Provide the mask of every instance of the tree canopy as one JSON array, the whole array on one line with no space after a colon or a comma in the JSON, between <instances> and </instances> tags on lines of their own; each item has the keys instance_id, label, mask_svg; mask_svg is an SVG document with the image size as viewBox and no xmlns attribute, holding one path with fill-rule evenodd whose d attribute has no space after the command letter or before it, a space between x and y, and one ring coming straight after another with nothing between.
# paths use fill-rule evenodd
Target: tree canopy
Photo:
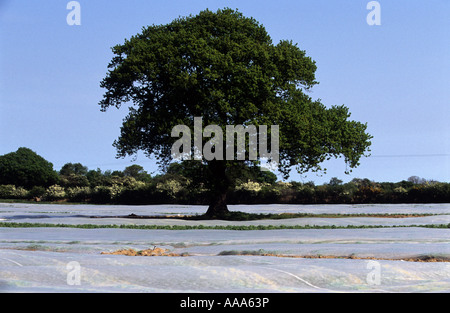
<instances>
[{"instance_id":1,"label":"tree canopy","mask_svg":"<svg viewBox=\"0 0 450 313\"><path fill-rule=\"evenodd\" d=\"M129 104L129 113L122 124L120 136L114 143L119 157L136 154L140 149L150 156L155 156L160 164L166 165L171 162L171 148L175 140L171 135L171 130L177 125L186 125L192 129L195 117L202 117L203 125L219 125L225 134L225 125L279 125L279 158L278 171L287 177L294 166L299 172L322 171L321 163L332 157L343 157L350 169L359 165L360 158L369 149L371 136L366 133L367 124L349 120L350 112L344 105L328 108L318 100L314 100L305 92L318 83L315 79L316 63L292 41L284 40L275 45L263 25L235 10L223 9L216 12L205 10L194 16L180 17L165 25L154 25L143 28L141 33L112 48L114 56L108 66L109 70L101 85L106 91L99 105L103 111L112 106L118 108L123 104ZM208 212L215 216L226 211L226 192L233 182L231 173L240 168L243 161L229 160L208 160L202 159L204 178L211 190L212 198Z\"/></svg>"},{"instance_id":2,"label":"tree canopy","mask_svg":"<svg viewBox=\"0 0 450 313\"><path fill-rule=\"evenodd\" d=\"M21 147L15 152L13 152L0 156L0 185L5 185L10 184L27 188L38 186L49 186L57 182L59 178L57 174L53 169L53 165L35 152L28 148Z\"/></svg>"},{"instance_id":3,"label":"tree canopy","mask_svg":"<svg viewBox=\"0 0 450 313\"><path fill-rule=\"evenodd\" d=\"M65 164L64 164L60 171L60 175L66 175L64 176L75 175L81 175L85 176L87 174L88 170L88 168L80 163L67 163Z\"/></svg>"}]
</instances>

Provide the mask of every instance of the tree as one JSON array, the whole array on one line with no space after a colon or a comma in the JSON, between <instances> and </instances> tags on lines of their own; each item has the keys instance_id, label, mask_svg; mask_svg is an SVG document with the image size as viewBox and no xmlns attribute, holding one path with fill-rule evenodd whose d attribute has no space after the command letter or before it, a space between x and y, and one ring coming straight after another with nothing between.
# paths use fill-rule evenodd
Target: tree
<instances>
[{"instance_id":1,"label":"tree","mask_svg":"<svg viewBox=\"0 0 450 313\"><path fill-rule=\"evenodd\" d=\"M263 171L259 168L257 166L257 171L255 175L255 181L262 183L274 184L277 180L277 176L273 173L269 171Z\"/></svg>"},{"instance_id":2,"label":"tree","mask_svg":"<svg viewBox=\"0 0 450 313\"><path fill-rule=\"evenodd\" d=\"M97 170L91 170L87 172L86 176L88 180L91 187L94 187L108 184L107 180L108 180L103 174L100 168L95 169Z\"/></svg>"},{"instance_id":3,"label":"tree","mask_svg":"<svg viewBox=\"0 0 450 313\"><path fill-rule=\"evenodd\" d=\"M70 176L71 174L78 175L86 176L86 175L88 172L88 168L80 163L66 163L61 169L59 173L64 176Z\"/></svg>"},{"instance_id":4,"label":"tree","mask_svg":"<svg viewBox=\"0 0 450 313\"><path fill-rule=\"evenodd\" d=\"M150 176L144 169L142 166L135 164L129 166L124 169L123 173L125 177L132 177L140 181L149 181L151 177Z\"/></svg>"},{"instance_id":5,"label":"tree","mask_svg":"<svg viewBox=\"0 0 450 313\"><path fill-rule=\"evenodd\" d=\"M27 188L31 188L35 186L40 186L47 187L58 182L58 176L51 163L47 161L29 148L21 147L15 152L13 152L0 156L0 185L13 184L13 185Z\"/></svg>"},{"instance_id":6,"label":"tree","mask_svg":"<svg viewBox=\"0 0 450 313\"><path fill-rule=\"evenodd\" d=\"M143 28L141 33L112 48L114 56L108 66L109 70L101 85L106 90L100 104L102 111L106 111L109 107L119 107L124 103L131 104L128 115L124 120L119 138L114 142L118 157L133 155L141 149L149 157L154 156L162 167L172 162L171 149L175 139L171 137L171 131L177 125L186 125L192 130L195 117L201 117L204 125L218 125L225 135L226 125L279 125L279 159L278 170L287 178L293 166L300 172L322 171L320 164L331 157L344 157L349 167L354 169L370 145L371 136L365 132L368 125L348 120L350 113L344 105L327 108L318 100L314 101L304 92L315 86L315 62L290 41L284 40L275 45L264 27L255 20L231 9L223 9L216 12L205 10L194 16L178 18L166 25L155 25ZM226 195L245 163L257 164L262 158L259 152L255 161L209 159L204 157L199 161L205 186L210 187L211 201L206 215L218 217L227 213ZM271 139L271 132L269 128L267 136Z\"/></svg>"},{"instance_id":7,"label":"tree","mask_svg":"<svg viewBox=\"0 0 450 313\"><path fill-rule=\"evenodd\" d=\"M89 181L87 177L88 168L80 163L65 163L59 172L60 176L60 184L64 187L68 187L87 186L89 185Z\"/></svg>"},{"instance_id":8,"label":"tree","mask_svg":"<svg viewBox=\"0 0 450 313\"><path fill-rule=\"evenodd\" d=\"M426 179L418 177L419 176L410 176L407 180L407 181L412 183L415 184L424 184L428 181Z\"/></svg>"},{"instance_id":9,"label":"tree","mask_svg":"<svg viewBox=\"0 0 450 313\"><path fill-rule=\"evenodd\" d=\"M359 178L355 178L350 181L350 183L351 183L358 187L367 187L372 186L376 183L367 178L362 178L364 179Z\"/></svg>"},{"instance_id":10,"label":"tree","mask_svg":"<svg viewBox=\"0 0 450 313\"><path fill-rule=\"evenodd\" d=\"M82 175L72 174L68 175L61 175L59 184L64 187L80 187L89 186L89 181L87 177Z\"/></svg>"},{"instance_id":11,"label":"tree","mask_svg":"<svg viewBox=\"0 0 450 313\"><path fill-rule=\"evenodd\" d=\"M339 179L336 177L332 177L329 182L328 185L333 186L333 187L336 186L342 185L343 181Z\"/></svg>"}]
</instances>

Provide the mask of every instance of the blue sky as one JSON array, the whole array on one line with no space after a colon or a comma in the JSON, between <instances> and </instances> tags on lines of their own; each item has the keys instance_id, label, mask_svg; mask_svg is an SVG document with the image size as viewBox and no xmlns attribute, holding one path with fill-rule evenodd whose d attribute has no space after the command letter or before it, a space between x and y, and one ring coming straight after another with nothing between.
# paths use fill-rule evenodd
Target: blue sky
<instances>
[{"instance_id":1,"label":"blue sky","mask_svg":"<svg viewBox=\"0 0 450 313\"><path fill-rule=\"evenodd\" d=\"M238 9L245 15L253 17L265 26L275 43L282 39L292 40L317 62L316 78L321 83L314 87L310 96L321 99L326 106L346 104L352 114L351 118L368 124L368 132L373 135L371 157L361 159L361 165L349 175L344 174L346 167L343 159L333 160L323 164L328 170L326 175L307 174L301 176L292 172L291 179L301 181L328 182L332 176L348 181L356 177L380 181L400 181L413 175L441 181L450 181L450 85L450 1L444 0L417 1L413 0L379 1L381 9L381 25L369 26L366 21L368 0L250 1L153 1L135 0L131 1L79 0L81 8L81 25L69 26L66 21L68 12L66 0L27 1L22 0L0 0L0 155L14 151L21 147L28 147L54 164L57 171L67 162L79 162L91 169L121 170L132 164L140 164L149 172L157 171L156 162L139 153L135 162L131 158L117 159L112 143L118 137L122 120L127 113L126 107L101 112L98 104L104 92L99 85L107 70L107 66L112 56L111 47L140 32L143 26L168 23L175 18L197 13L207 8L211 10L227 7Z\"/></svg>"}]
</instances>

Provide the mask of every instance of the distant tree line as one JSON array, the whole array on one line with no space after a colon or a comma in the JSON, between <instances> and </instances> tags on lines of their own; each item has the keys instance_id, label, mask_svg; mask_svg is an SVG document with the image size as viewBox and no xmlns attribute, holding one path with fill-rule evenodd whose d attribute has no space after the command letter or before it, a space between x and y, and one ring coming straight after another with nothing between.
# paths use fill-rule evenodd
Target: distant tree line
<instances>
[{"instance_id":1,"label":"distant tree line","mask_svg":"<svg viewBox=\"0 0 450 313\"><path fill-rule=\"evenodd\" d=\"M60 201L105 204L208 204L208 189L199 178L201 171L197 161L188 161L170 164L163 174L151 177L140 165L130 165L122 171L113 171L91 170L79 163L66 163L59 172L54 170L52 164L28 148L19 148L17 151L0 156L0 199L10 199L42 201ZM230 191L228 200L230 204L261 204L268 203L304 204L409 203L450 203L450 184L412 176L402 182L375 182L368 179L355 178L347 183L335 177L325 184L316 186L313 182L277 182L277 176L270 171L261 171L259 167L245 165L239 172L239 177Z\"/></svg>"}]
</instances>

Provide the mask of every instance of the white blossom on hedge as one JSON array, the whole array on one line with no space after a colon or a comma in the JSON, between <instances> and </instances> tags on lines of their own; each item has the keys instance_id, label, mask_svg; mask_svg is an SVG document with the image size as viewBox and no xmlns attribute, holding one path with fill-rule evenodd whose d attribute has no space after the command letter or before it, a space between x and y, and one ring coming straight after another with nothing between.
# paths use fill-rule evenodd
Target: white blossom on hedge
<instances>
[{"instance_id":1,"label":"white blossom on hedge","mask_svg":"<svg viewBox=\"0 0 450 313\"><path fill-rule=\"evenodd\" d=\"M47 189L44 195L44 198L51 200L52 199L63 199L66 195L65 189L61 186L56 184L49 187Z\"/></svg>"},{"instance_id":2,"label":"white blossom on hedge","mask_svg":"<svg viewBox=\"0 0 450 313\"><path fill-rule=\"evenodd\" d=\"M176 193L178 193L183 187L181 183L175 180L166 180L168 181L161 182L156 185L156 189L161 192L167 192L168 195L172 197L175 197Z\"/></svg>"},{"instance_id":3,"label":"white blossom on hedge","mask_svg":"<svg viewBox=\"0 0 450 313\"><path fill-rule=\"evenodd\" d=\"M24 198L27 196L28 192L27 190L21 187L17 187L14 185L1 185L0 188L0 198L6 198L4 199L11 198Z\"/></svg>"},{"instance_id":4,"label":"white blossom on hedge","mask_svg":"<svg viewBox=\"0 0 450 313\"><path fill-rule=\"evenodd\" d=\"M66 196L70 198L74 198L81 195L89 195L90 193L90 187L71 187L66 189Z\"/></svg>"},{"instance_id":5,"label":"white blossom on hedge","mask_svg":"<svg viewBox=\"0 0 450 313\"><path fill-rule=\"evenodd\" d=\"M395 193L407 193L407 190L403 187L400 186L396 188L393 190Z\"/></svg>"},{"instance_id":6,"label":"white blossom on hedge","mask_svg":"<svg viewBox=\"0 0 450 313\"><path fill-rule=\"evenodd\" d=\"M237 190L243 190L248 191L259 192L263 186L260 183L248 180L247 182L243 183L242 183L235 188Z\"/></svg>"}]
</instances>

